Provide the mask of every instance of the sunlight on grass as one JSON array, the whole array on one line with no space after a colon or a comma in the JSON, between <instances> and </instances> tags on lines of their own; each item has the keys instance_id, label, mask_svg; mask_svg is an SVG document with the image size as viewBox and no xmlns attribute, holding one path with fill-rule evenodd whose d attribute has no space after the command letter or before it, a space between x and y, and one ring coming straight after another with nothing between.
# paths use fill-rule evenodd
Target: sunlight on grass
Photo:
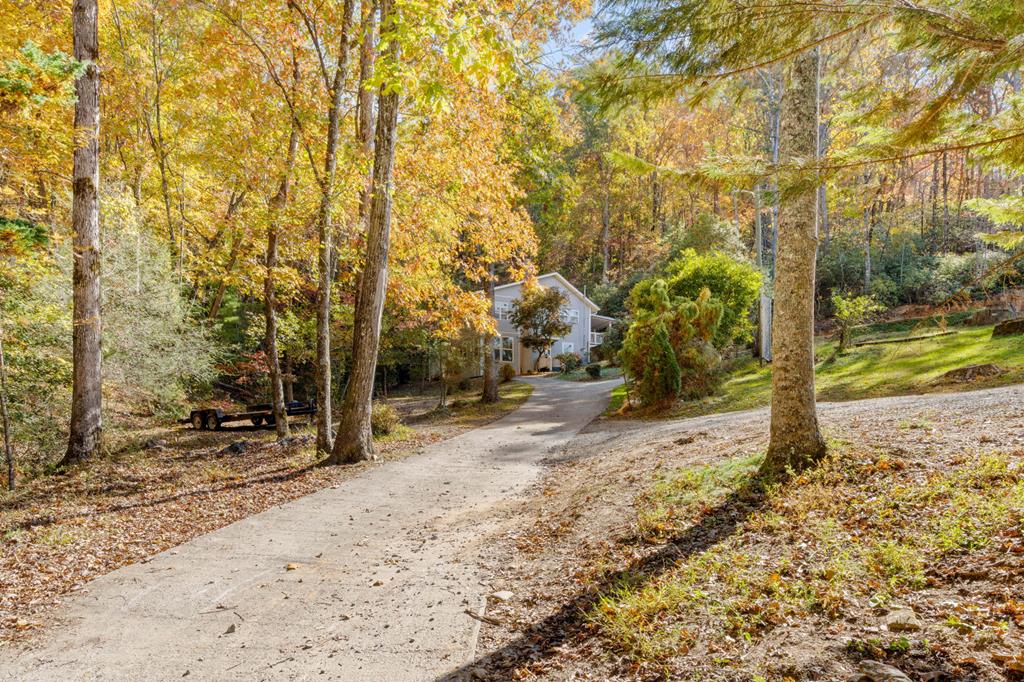
<instances>
[{"instance_id":1,"label":"sunlight on grass","mask_svg":"<svg viewBox=\"0 0 1024 682\"><path fill-rule=\"evenodd\" d=\"M497 403L487 404L480 402L480 396L477 392L452 401L448 404L451 411L450 419L455 423L473 423L499 417L512 410L517 408L529 398L533 391L533 386L529 383L518 381L511 381L499 385L499 399Z\"/></svg>"},{"instance_id":2,"label":"sunlight on grass","mask_svg":"<svg viewBox=\"0 0 1024 682\"><path fill-rule=\"evenodd\" d=\"M646 575L641 567L618 575L587 615L611 647L639 664L658 665L687 653L701 639L727 654L766 632L793 619L850 617L858 608L884 606L928 588L930 567L947 565L951 557L961 561L1018 528L1024 493L1020 462L1002 453L963 454L936 471L895 455L859 451L842 444L817 468L783 484L761 489L753 477L761 456L741 456L713 465L682 468L659 476L636 498L638 540L667 544L678 558L667 567ZM756 501L729 506L753 485L763 495ZM725 524L726 531L716 544L702 540L715 524ZM694 537L689 530L712 523Z\"/></svg>"},{"instance_id":3,"label":"sunlight on grass","mask_svg":"<svg viewBox=\"0 0 1024 682\"><path fill-rule=\"evenodd\" d=\"M827 362L836 352L836 343L831 340L819 340L816 353L819 360L816 375L818 400L839 401L1004 385L1024 380L1024 337L1016 336L991 339L992 327L959 328L957 334L901 344L855 347ZM752 359L741 363L714 396L700 400L679 404L669 416L679 417L696 416L718 412L750 409L770 404L771 366L760 367L758 361ZM1007 371L1001 376L965 384L945 384L935 381L945 373L966 365L994 364ZM617 389L618 401L609 411L619 410L625 398L624 388ZM874 325L875 330L885 329L884 325Z\"/></svg>"},{"instance_id":4,"label":"sunlight on grass","mask_svg":"<svg viewBox=\"0 0 1024 682\"><path fill-rule=\"evenodd\" d=\"M400 443L412 439L415 435L415 431L411 428L403 424L396 424L389 434L374 436L375 442L382 443Z\"/></svg>"}]
</instances>

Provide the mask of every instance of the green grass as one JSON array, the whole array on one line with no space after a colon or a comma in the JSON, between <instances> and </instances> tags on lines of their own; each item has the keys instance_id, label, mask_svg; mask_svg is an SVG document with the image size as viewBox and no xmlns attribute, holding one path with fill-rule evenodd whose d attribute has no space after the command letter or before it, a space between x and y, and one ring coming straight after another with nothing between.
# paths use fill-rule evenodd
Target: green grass
<instances>
[{"instance_id":1,"label":"green grass","mask_svg":"<svg viewBox=\"0 0 1024 682\"><path fill-rule=\"evenodd\" d=\"M954 327L960 325L976 311L971 310L952 314L941 317L913 318L889 322L874 323L860 326L855 329L855 341L882 338L893 336L913 336L940 331L943 321L947 327Z\"/></svg>"},{"instance_id":2,"label":"green grass","mask_svg":"<svg viewBox=\"0 0 1024 682\"><path fill-rule=\"evenodd\" d=\"M647 573L626 570L607 587L587 616L611 649L638 664L658 666L685 654L700 640L713 643L726 661L742 653L746 643L762 637L775 628L800 621L843 620L863 614L864 609L917 599L930 589L929 566L945 566L950 560L987 562L1002 551L999 546L1019 525L1024 493L1020 463L1009 454L994 452L946 456L931 451L926 461L942 466L929 467L900 455L861 449L847 443L833 443L833 453L817 467L785 484L760 485L754 477L761 457L745 455L708 465L684 467L660 473L636 499L635 541L645 543L695 543L677 545L679 558L663 570ZM708 544L686 532L712 515L728 529L719 542ZM896 640L876 646L895 655L906 652L906 643ZM749 491L759 492L760 501L752 501Z\"/></svg>"},{"instance_id":3,"label":"green grass","mask_svg":"<svg viewBox=\"0 0 1024 682\"><path fill-rule=\"evenodd\" d=\"M480 394L476 391L464 393L457 397L450 399L449 403L450 415L446 418L455 424L474 424L478 422L483 423L491 419L497 418L515 409L528 399L533 390L533 385L516 380L499 384L499 402L491 404L480 403Z\"/></svg>"},{"instance_id":4,"label":"green grass","mask_svg":"<svg viewBox=\"0 0 1024 682\"><path fill-rule=\"evenodd\" d=\"M992 326L984 327L960 327L957 334L900 344L854 347L836 357L836 341L820 339L816 347L816 380L818 399L824 401L838 401L963 389L968 385L939 383L935 380L948 371L969 365L993 363L1008 371L999 377L970 383L970 388L990 387L1024 381L1024 337L1014 336L991 339ZM664 416L684 417L761 407L769 404L771 389L771 365L762 368L756 360L747 359L734 368L716 395L701 400L681 403ZM863 329L856 339L879 338L892 335L915 336L935 329L921 329L919 320L876 325ZM614 390L609 413L620 409L625 399L625 386Z\"/></svg>"}]
</instances>

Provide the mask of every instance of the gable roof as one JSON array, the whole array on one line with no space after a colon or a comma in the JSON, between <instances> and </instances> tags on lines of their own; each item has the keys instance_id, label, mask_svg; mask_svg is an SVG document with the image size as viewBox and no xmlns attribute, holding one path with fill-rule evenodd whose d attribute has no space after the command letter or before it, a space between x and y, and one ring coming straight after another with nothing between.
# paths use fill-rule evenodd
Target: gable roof
<instances>
[{"instance_id":1,"label":"gable roof","mask_svg":"<svg viewBox=\"0 0 1024 682\"><path fill-rule=\"evenodd\" d=\"M553 278L560 284L584 301L587 306L595 313L599 310L599 306L585 295L558 272L551 272L535 277L539 281L548 278ZM495 291L522 285L527 280L522 280L513 282L495 287Z\"/></svg>"}]
</instances>

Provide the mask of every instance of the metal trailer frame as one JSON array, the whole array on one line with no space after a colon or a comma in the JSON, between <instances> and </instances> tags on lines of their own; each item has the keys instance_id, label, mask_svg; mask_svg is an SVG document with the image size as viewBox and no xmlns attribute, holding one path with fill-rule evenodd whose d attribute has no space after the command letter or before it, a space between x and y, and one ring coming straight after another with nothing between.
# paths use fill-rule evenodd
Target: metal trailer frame
<instances>
[{"instance_id":1,"label":"metal trailer frame","mask_svg":"<svg viewBox=\"0 0 1024 682\"><path fill-rule=\"evenodd\" d=\"M190 424L195 430L219 430L223 424L244 421L249 421L255 426L274 423L273 405L267 404L248 405L245 412L235 413L226 413L219 408L209 408L192 410L188 418L181 420L182 424ZM286 416L314 415L317 411L315 401L302 402L297 400L286 404Z\"/></svg>"}]
</instances>

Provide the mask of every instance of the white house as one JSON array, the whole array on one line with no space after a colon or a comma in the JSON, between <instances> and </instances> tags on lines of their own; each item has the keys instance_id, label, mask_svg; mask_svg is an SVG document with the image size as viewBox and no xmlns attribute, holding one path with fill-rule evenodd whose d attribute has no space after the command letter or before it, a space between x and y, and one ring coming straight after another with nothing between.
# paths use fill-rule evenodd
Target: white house
<instances>
[{"instance_id":1,"label":"white house","mask_svg":"<svg viewBox=\"0 0 1024 682\"><path fill-rule=\"evenodd\" d=\"M556 340L540 363L540 368L559 369L559 363L555 356L572 351L580 354L585 363L590 361L591 349L602 343L604 334L616 320L597 314L599 307L559 273L553 272L536 277L537 281L541 286L557 289L562 292L567 301L562 310L562 318L573 326L570 332ZM521 298L524 280L495 287L493 313L498 322L498 336L494 350L495 358L499 363L512 365L519 374L532 371L536 357L536 353L520 344L519 331L508 319L515 301Z\"/></svg>"}]
</instances>

